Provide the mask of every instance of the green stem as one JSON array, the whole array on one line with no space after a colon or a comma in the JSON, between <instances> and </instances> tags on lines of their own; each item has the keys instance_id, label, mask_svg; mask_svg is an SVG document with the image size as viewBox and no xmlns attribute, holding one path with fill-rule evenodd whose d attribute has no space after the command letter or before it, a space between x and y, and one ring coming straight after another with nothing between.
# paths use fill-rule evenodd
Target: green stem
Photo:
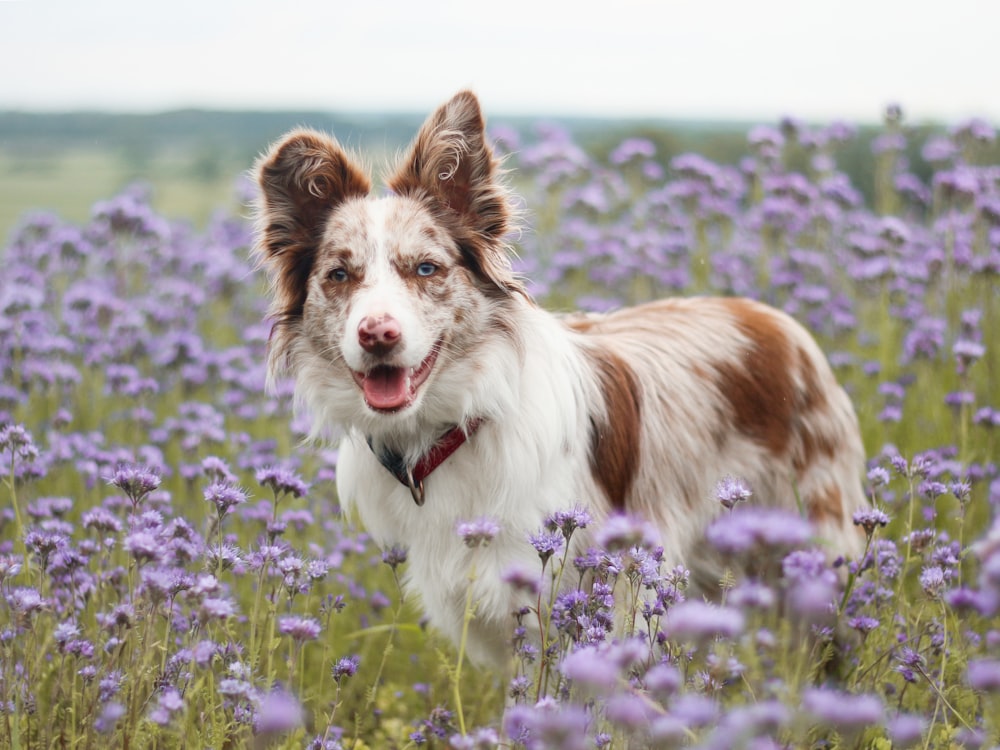
<instances>
[{"instance_id":1,"label":"green stem","mask_svg":"<svg viewBox=\"0 0 1000 750\"><path fill-rule=\"evenodd\" d=\"M473 601L473 585L476 578L476 569L473 563L468 579L462 631L460 640L457 660L453 678L453 692L456 713L458 718L460 733L464 736L466 732L464 714L462 706L460 685L462 668L468 640L469 625L475 614L475 605Z\"/></svg>"}]
</instances>

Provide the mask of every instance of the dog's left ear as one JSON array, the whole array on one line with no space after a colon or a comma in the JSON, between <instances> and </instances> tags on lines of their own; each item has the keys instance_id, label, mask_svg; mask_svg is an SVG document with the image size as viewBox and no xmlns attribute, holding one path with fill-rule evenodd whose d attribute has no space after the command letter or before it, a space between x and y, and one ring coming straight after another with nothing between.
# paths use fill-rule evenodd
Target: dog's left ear
<instances>
[{"instance_id":1,"label":"dog's left ear","mask_svg":"<svg viewBox=\"0 0 1000 750\"><path fill-rule=\"evenodd\" d=\"M395 193L414 197L425 202L449 228L476 273L503 292L522 291L522 286L513 274L504 238L511 229L512 217L507 190L501 182L499 162L485 138L485 122L477 98L470 91L462 91L442 106L425 122L400 165L388 181L388 185Z\"/></svg>"}]
</instances>

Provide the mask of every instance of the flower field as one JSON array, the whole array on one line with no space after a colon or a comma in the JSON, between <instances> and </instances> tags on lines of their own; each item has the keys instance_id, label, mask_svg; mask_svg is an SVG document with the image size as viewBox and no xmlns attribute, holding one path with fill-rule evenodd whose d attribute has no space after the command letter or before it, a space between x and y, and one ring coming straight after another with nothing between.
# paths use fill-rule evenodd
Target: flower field
<instances>
[{"instance_id":1,"label":"flower field","mask_svg":"<svg viewBox=\"0 0 1000 750\"><path fill-rule=\"evenodd\" d=\"M859 411L869 460L865 480L873 509L854 518L869 540L864 558L829 563L805 519L760 508L737 476L719 486L719 515L705 539L734 560L714 602L685 598L688 571L663 569L655 542L641 520L620 516L595 532L600 548L570 559L567 541L589 519L572 501L531 539L539 558L507 579L538 594L536 607L512 615L511 675L486 674L420 622L419 607L400 592L406 549L378 550L337 504L335 446L305 444L307 416L293 416L290 383L264 393L265 283L248 262L249 220L220 214L202 232L161 217L139 187L98 204L82 226L47 215L26 216L0 255L0 748L487 748L502 743L519 749L1000 747L1000 167L985 160L995 131L976 119L914 145L895 110L871 148L871 184L864 190L838 169L838 149L859 136L849 125L808 127L792 120L748 132L746 157L737 165L720 165L693 153L661 161L651 140L630 138L599 160L555 125L494 134L525 204L516 265L545 306L601 310L667 295L748 295L785 309L813 331ZM487 544L498 529L489 519L469 519L455 528L470 546ZM522 637L529 618L546 634L540 647ZM567 583L593 579L584 591Z\"/></svg>"}]
</instances>

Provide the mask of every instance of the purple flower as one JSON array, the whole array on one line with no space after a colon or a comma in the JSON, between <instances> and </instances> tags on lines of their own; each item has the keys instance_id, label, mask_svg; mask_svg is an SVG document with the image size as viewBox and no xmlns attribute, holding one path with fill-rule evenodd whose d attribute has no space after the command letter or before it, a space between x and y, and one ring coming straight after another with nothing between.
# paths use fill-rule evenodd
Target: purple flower
<instances>
[{"instance_id":1,"label":"purple flower","mask_svg":"<svg viewBox=\"0 0 1000 750\"><path fill-rule=\"evenodd\" d=\"M225 599L212 597L208 597L202 600L198 613L199 622L205 623L212 620L225 620L235 615L237 610L232 601Z\"/></svg>"},{"instance_id":2,"label":"purple flower","mask_svg":"<svg viewBox=\"0 0 1000 750\"><path fill-rule=\"evenodd\" d=\"M151 710L149 716L150 720L162 726L169 724L174 714L182 710L184 706L183 700L177 689L172 687L167 687L164 691L159 694L156 705Z\"/></svg>"},{"instance_id":3,"label":"purple flower","mask_svg":"<svg viewBox=\"0 0 1000 750\"><path fill-rule=\"evenodd\" d=\"M146 531L139 530L129 534L125 539L123 546L126 552L130 553L135 559L140 564L151 561L158 561L162 553L162 543L152 534Z\"/></svg>"},{"instance_id":4,"label":"purple flower","mask_svg":"<svg viewBox=\"0 0 1000 750\"><path fill-rule=\"evenodd\" d=\"M600 547L609 552L626 551L636 547L653 550L658 544L658 536L652 526L645 520L628 515L613 515L608 517L602 527L598 530L595 540Z\"/></svg>"},{"instance_id":5,"label":"purple flower","mask_svg":"<svg viewBox=\"0 0 1000 750\"><path fill-rule=\"evenodd\" d=\"M980 659L968 661L968 680L970 687L977 691L994 693L1000 691L1000 659Z\"/></svg>"},{"instance_id":6,"label":"purple flower","mask_svg":"<svg viewBox=\"0 0 1000 750\"><path fill-rule=\"evenodd\" d=\"M254 727L257 733L264 735L284 733L289 732L303 725L305 718L305 713L299 701L289 693L279 689L267 693L261 698L255 714Z\"/></svg>"},{"instance_id":7,"label":"purple flower","mask_svg":"<svg viewBox=\"0 0 1000 750\"><path fill-rule=\"evenodd\" d=\"M650 668L643 677L643 681L647 690L648 690L661 701L675 693L683 685L683 678L680 672L675 666L665 663L659 663Z\"/></svg>"},{"instance_id":8,"label":"purple flower","mask_svg":"<svg viewBox=\"0 0 1000 750\"><path fill-rule=\"evenodd\" d=\"M943 592L947 582L943 568L938 565L932 565L924 568L920 575L919 580L921 586L926 594L930 597L934 599L940 598Z\"/></svg>"},{"instance_id":9,"label":"purple flower","mask_svg":"<svg viewBox=\"0 0 1000 750\"><path fill-rule=\"evenodd\" d=\"M952 351L955 357L957 366L957 370L959 374L964 374L971 365L983 357L986 352L986 347L982 344L976 341L972 341L965 339L959 339L954 343Z\"/></svg>"},{"instance_id":10,"label":"purple flower","mask_svg":"<svg viewBox=\"0 0 1000 750\"><path fill-rule=\"evenodd\" d=\"M487 517L483 517L475 520L459 522L456 527L456 531L468 548L475 548L488 545L500 531L500 526L493 520Z\"/></svg>"},{"instance_id":11,"label":"purple flower","mask_svg":"<svg viewBox=\"0 0 1000 750\"><path fill-rule=\"evenodd\" d=\"M408 551L406 547L394 544L389 549L382 552L382 561L394 570L400 565L406 562L408 555Z\"/></svg>"},{"instance_id":12,"label":"purple flower","mask_svg":"<svg viewBox=\"0 0 1000 750\"><path fill-rule=\"evenodd\" d=\"M748 484L743 479L726 476L716 486L716 496L720 503L727 509L732 510L739 502L748 500L752 496L752 492Z\"/></svg>"},{"instance_id":13,"label":"purple flower","mask_svg":"<svg viewBox=\"0 0 1000 750\"><path fill-rule=\"evenodd\" d=\"M255 479L260 485L271 488L277 498L285 494L290 494L296 497L302 497L308 492L309 487L295 472L281 467L271 466L258 469L255 474Z\"/></svg>"},{"instance_id":14,"label":"purple flower","mask_svg":"<svg viewBox=\"0 0 1000 750\"><path fill-rule=\"evenodd\" d=\"M75 622L65 622L58 624L53 632L53 639L62 646L80 634L80 630Z\"/></svg>"},{"instance_id":15,"label":"purple flower","mask_svg":"<svg viewBox=\"0 0 1000 750\"><path fill-rule=\"evenodd\" d=\"M734 638L742 632L745 620L742 612L732 607L715 605L695 600L689 600L676 605L667 612L664 629L670 636L680 639L704 640L717 637Z\"/></svg>"},{"instance_id":16,"label":"purple flower","mask_svg":"<svg viewBox=\"0 0 1000 750\"><path fill-rule=\"evenodd\" d=\"M356 655L340 658L332 667L332 675L335 681L339 684L345 679L355 675L360 665L360 657Z\"/></svg>"},{"instance_id":17,"label":"purple flower","mask_svg":"<svg viewBox=\"0 0 1000 750\"><path fill-rule=\"evenodd\" d=\"M161 480L159 475L147 467L128 465L118 467L108 479L108 483L121 489L130 500L134 508L138 507L146 498L150 494L160 486Z\"/></svg>"},{"instance_id":18,"label":"purple flower","mask_svg":"<svg viewBox=\"0 0 1000 750\"><path fill-rule=\"evenodd\" d=\"M589 750L592 746L587 734L590 718L587 712L581 707L573 704L557 705L553 702L544 701L534 706L515 705L507 709L504 714L504 729L508 737L533 749L572 750Z\"/></svg>"},{"instance_id":19,"label":"purple flower","mask_svg":"<svg viewBox=\"0 0 1000 750\"><path fill-rule=\"evenodd\" d=\"M884 527L889 523L890 519L888 515L877 509L872 508L870 509L862 509L855 512L852 518L854 525L861 526L869 537L872 535L877 527Z\"/></svg>"},{"instance_id":20,"label":"purple flower","mask_svg":"<svg viewBox=\"0 0 1000 750\"><path fill-rule=\"evenodd\" d=\"M727 598L728 603L741 609L756 609L764 611L771 609L775 605L776 597L774 591L767 585L758 581L746 580L741 582L731 590Z\"/></svg>"},{"instance_id":21,"label":"purple flower","mask_svg":"<svg viewBox=\"0 0 1000 750\"><path fill-rule=\"evenodd\" d=\"M320 623L316 620L311 618L289 615L278 618L278 629L281 634L288 635L294 640L300 642L317 639L320 635L321 629Z\"/></svg>"},{"instance_id":22,"label":"purple flower","mask_svg":"<svg viewBox=\"0 0 1000 750\"><path fill-rule=\"evenodd\" d=\"M0 427L0 453L6 453L13 457L29 461L38 457L39 452L34 443L30 432L22 424L7 424ZM9 469L9 463L6 468Z\"/></svg>"},{"instance_id":23,"label":"purple flower","mask_svg":"<svg viewBox=\"0 0 1000 750\"><path fill-rule=\"evenodd\" d=\"M859 616L848 619L848 626L856 630L864 636L880 626L880 621L876 618L865 616Z\"/></svg>"},{"instance_id":24,"label":"purple flower","mask_svg":"<svg viewBox=\"0 0 1000 750\"><path fill-rule=\"evenodd\" d=\"M125 715L126 711L125 707L121 704L117 702L109 702L103 706L100 713L94 723L94 728L100 733L107 734L113 731L117 725L118 721Z\"/></svg>"},{"instance_id":25,"label":"purple flower","mask_svg":"<svg viewBox=\"0 0 1000 750\"><path fill-rule=\"evenodd\" d=\"M221 458L214 456L208 456L202 460L201 469L204 474L215 482L219 482L231 484L235 484L237 480L236 476L232 473L227 463Z\"/></svg>"},{"instance_id":26,"label":"purple flower","mask_svg":"<svg viewBox=\"0 0 1000 750\"><path fill-rule=\"evenodd\" d=\"M23 587L14 589L5 595L6 600L13 611L21 615L31 615L40 611L49 606L49 602L43 598L37 590L33 588Z\"/></svg>"},{"instance_id":27,"label":"purple flower","mask_svg":"<svg viewBox=\"0 0 1000 750\"><path fill-rule=\"evenodd\" d=\"M100 532L107 533L117 533L121 531L122 525L120 521L115 515L105 508L100 505L83 513L82 518L82 523L84 528L93 529Z\"/></svg>"},{"instance_id":28,"label":"purple flower","mask_svg":"<svg viewBox=\"0 0 1000 750\"><path fill-rule=\"evenodd\" d=\"M747 506L735 509L730 513L719 517L706 530L706 539L719 551L731 554L745 554L770 548L775 549L789 548L804 545L811 539L812 531L810 523L797 514L779 509Z\"/></svg>"},{"instance_id":29,"label":"purple flower","mask_svg":"<svg viewBox=\"0 0 1000 750\"><path fill-rule=\"evenodd\" d=\"M224 518L236 507L243 504L247 501L247 495L245 491L226 480L219 480L212 483L204 492L205 500L212 503L215 507L220 519Z\"/></svg>"},{"instance_id":30,"label":"purple flower","mask_svg":"<svg viewBox=\"0 0 1000 750\"><path fill-rule=\"evenodd\" d=\"M886 721L886 730L895 747L905 748L916 745L920 740L926 725L926 720L920 716L909 714L898 714Z\"/></svg>"},{"instance_id":31,"label":"purple flower","mask_svg":"<svg viewBox=\"0 0 1000 750\"><path fill-rule=\"evenodd\" d=\"M601 690L609 690L617 685L621 679L617 665L610 659L605 652L595 647L586 647L577 649L566 656L561 663L560 670L564 676L578 684Z\"/></svg>"},{"instance_id":32,"label":"purple flower","mask_svg":"<svg viewBox=\"0 0 1000 750\"><path fill-rule=\"evenodd\" d=\"M529 542L538 554L544 565L552 555L561 550L565 543L565 539L562 532L556 531L551 532L543 530L535 534L529 535Z\"/></svg>"},{"instance_id":33,"label":"purple flower","mask_svg":"<svg viewBox=\"0 0 1000 750\"><path fill-rule=\"evenodd\" d=\"M649 722L659 714L648 701L635 694L623 692L610 696L605 703L605 714L609 721L617 725L633 731L640 730L648 726Z\"/></svg>"},{"instance_id":34,"label":"purple flower","mask_svg":"<svg viewBox=\"0 0 1000 750\"><path fill-rule=\"evenodd\" d=\"M501 575L501 580L510 585L516 590L523 591L533 596L538 594L541 583L537 572L533 572L518 566L514 566L505 570Z\"/></svg>"},{"instance_id":35,"label":"purple flower","mask_svg":"<svg viewBox=\"0 0 1000 750\"><path fill-rule=\"evenodd\" d=\"M250 699L254 694L254 690L252 685L244 679L232 678L225 678L220 680L216 689L219 694L231 699Z\"/></svg>"},{"instance_id":36,"label":"purple flower","mask_svg":"<svg viewBox=\"0 0 1000 750\"><path fill-rule=\"evenodd\" d=\"M813 624L832 621L836 613L837 588L834 580L823 577L817 578L799 578L790 585L788 597L793 611L799 615L806 621Z\"/></svg>"},{"instance_id":37,"label":"purple flower","mask_svg":"<svg viewBox=\"0 0 1000 750\"><path fill-rule=\"evenodd\" d=\"M590 525L592 519L589 513L581 507L576 507L567 511L557 511L546 518L544 523L546 528L550 531L561 531L565 539L568 541L575 530L581 528L585 528Z\"/></svg>"},{"instance_id":38,"label":"purple flower","mask_svg":"<svg viewBox=\"0 0 1000 750\"><path fill-rule=\"evenodd\" d=\"M868 694L853 694L826 688L810 688L803 693L801 705L804 712L820 723L842 731L853 731L880 724L883 719L884 708L882 702L877 696Z\"/></svg>"}]
</instances>

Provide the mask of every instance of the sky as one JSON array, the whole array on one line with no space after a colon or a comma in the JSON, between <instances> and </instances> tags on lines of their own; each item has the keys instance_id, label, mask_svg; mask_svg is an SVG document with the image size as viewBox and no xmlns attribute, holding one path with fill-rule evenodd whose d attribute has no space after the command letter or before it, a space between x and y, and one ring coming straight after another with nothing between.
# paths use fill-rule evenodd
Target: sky
<instances>
[{"instance_id":1,"label":"sky","mask_svg":"<svg viewBox=\"0 0 1000 750\"><path fill-rule=\"evenodd\" d=\"M426 112L461 88L475 89L487 111L511 115L561 115L774 121L786 115L812 121L878 122L887 104L900 104L908 121L954 122L976 116L1000 122L1000 0L571 0L181 0L0 0L0 109L63 111L80 109L143 112L185 108L399 112Z\"/></svg>"}]
</instances>

